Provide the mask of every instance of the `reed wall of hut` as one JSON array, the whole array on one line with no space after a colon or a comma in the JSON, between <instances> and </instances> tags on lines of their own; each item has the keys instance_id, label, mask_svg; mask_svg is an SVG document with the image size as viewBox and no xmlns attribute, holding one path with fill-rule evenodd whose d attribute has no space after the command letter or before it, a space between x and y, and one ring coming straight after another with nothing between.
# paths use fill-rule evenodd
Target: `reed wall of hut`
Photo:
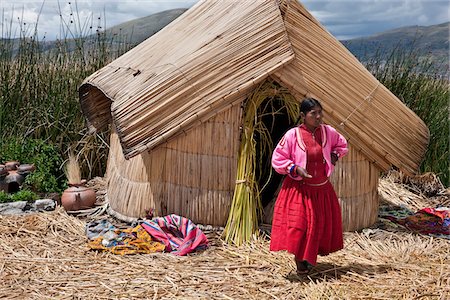
<instances>
[{"instance_id":1,"label":"reed wall of hut","mask_svg":"<svg viewBox=\"0 0 450 300\"><path fill-rule=\"evenodd\" d=\"M379 200L378 193L378 182L381 170L375 164L371 162L359 151L349 143L349 150L348 154L339 160L333 173L330 180L333 185L338 196L342 212L342 217L343 227L345 231L355 231L372 225L377 221Z\"/></svg>"},{"instance_id":2,"label":"reed wall of hut","mask_svg":"<svg viewBox=\"0 0 450 300\"><path fill-rule=\"evenodd\" d=\"M241 119L241 105L234 105L205 122L181 134L150 151L146 151L128 160L125 159L117 134L114 129L111 135L110 150L107 173L108 180L107 195L112 210L120 215L130 217L143 217L148 209L153 209L158 216L174 213L190 218L196 223L218 225L224 225L227 219L234 191Z\"/></svg>"}]
</instances>

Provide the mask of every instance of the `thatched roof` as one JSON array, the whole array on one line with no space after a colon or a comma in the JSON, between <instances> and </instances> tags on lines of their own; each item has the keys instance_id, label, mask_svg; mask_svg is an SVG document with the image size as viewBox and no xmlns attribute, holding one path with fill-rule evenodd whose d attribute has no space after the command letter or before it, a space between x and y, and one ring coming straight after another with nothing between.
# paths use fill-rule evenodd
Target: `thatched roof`
<instances>
[{"instance_id":1,"label":"thatched roof","mask_svg":"<svg viewBox=\"0 0 450 300\"><path fill-rule=\"evenodd\" d=\"M394 165L407 172L415 172L425 152L429 136L428 130L422 121L369 73L345 47L330 34L297 1L232 1L206 1L198 3L161 31L86 79L80 89L80 102L91 131L98 130L111 121L116 126L125 157L129 158L157 146L172 137L193 127L227 108L269 76L273 77L289 88L300 101L303 96L314 96L323 102L327 117L326 121L339 129L357 149L361 151L382 170Z\"/></svg>"}]
</instances>

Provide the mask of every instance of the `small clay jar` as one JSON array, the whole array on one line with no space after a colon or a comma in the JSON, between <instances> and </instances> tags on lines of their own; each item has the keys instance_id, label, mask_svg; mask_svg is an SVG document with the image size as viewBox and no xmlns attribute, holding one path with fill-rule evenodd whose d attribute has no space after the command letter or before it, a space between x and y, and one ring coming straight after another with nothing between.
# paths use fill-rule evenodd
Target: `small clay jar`
<instances>
[{"instance_id":1,"label":"small clay jar","mask_svg":"<svg viewBox=\"0 0 450 300\"><path fill-rule=\"evenodd\" d=\"M33 164L22 164L17 167L17 173L25 176L29 174L35 170L35 165Z\"/></svg>"},{"instance_id":2,"label":"small clay jar","mask_svg":"<svg viewBox=\"0 0 450 300\"><path fill-rule=\"evenodd\" d=\"M8 171L4 165L0 165L0 191L8 192L8 184L5 182L4 181L5 177L8 175Z\"/></svg>"},{"instance_id":3,"label":"small clay jar","mask_svg":"<svg viewBox=\"0 0 450 300\"><path fill-rule=\"evenodd\" d=\"M18 169L17 168L20 164L20 162L16 161L10 161L5 163L5 166L8 171L14 170Z\"/></svg>"},{"instance_id":4,"label":"small clay jar","mask_svg":"<svg viewBox=\"0 0 450 300\"><path fill-rule=\"evenodd\" d=\"M1 165L0 163L0 179L2 179L8 174L8 170L6 169L5 165Z\"/></svg>"},{"instance_id":5,"label":"small clay jar","mask_svg":"<svg viewBox=\"0 0 450 300\"><path fill-rule=\"evenodd\" d=\"M69 183L69 187L63 193L61 197L61 204L66 211L76 211L91 208L94 206L96 199L96 195L94 190L85 186L87 180L83 180L79 183Z\"/></svg>"},{"instance_id":6,"label":"small clay jar","mask_svg":"<svg viewBox=\"0 0 450 300\"><path fill-rule=\"evenodd\" d=\"M8 184L13 183L18 184L16 185L21 186L25 180L25 176L21 174L18 173L17 170L12 170L10 171L9 171L7 176L4 178L4 182Z\"/></svg>"}]
</instances>

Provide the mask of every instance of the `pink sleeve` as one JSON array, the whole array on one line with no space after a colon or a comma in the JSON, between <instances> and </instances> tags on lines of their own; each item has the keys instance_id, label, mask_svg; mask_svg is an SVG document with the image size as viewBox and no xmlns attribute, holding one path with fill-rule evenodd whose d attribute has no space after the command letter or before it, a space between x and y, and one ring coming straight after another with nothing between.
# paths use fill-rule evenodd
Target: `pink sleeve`
<instances>
[{"instance_id":1,"label":"pink sleeve","mask_svg":"<svg viewBox=\"0 0 450 300\"><path fill-rule=\"evenodd\" d=\"M348 146L345 137L338 132L333 127L329 126L330 132L332 136L331 142L332 140L331 151L332 153L336 153L341 157L345 156L348 152Z\"/></svg>"},{"instance_id":2,"label":"pink sleeve","mask_svg":"<svg viewBox=\"0 0 450 300\"><path fill-rule=\"evenodd\" d=\"M291 153L292 135L294 134L295 139L295 132L291 130L284 135L277 145L273 152L272 159L272 166L276 172L283 175L288 174L289 168L293 163Z\"/></svg>"}]
</instances>

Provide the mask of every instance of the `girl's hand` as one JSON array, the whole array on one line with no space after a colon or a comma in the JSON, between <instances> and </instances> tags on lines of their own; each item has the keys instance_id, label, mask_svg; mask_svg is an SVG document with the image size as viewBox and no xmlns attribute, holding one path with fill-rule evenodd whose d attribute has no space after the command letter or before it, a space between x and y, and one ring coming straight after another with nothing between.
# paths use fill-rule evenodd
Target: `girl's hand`
<instances>
[{"instance_id":1,"label":"girl's hand","mask_svg":"<svg viewBox=\"0 0 450 300\"><path fill-rule=\"evenodd\" d=\"M306 169L303 168L299 166L297 166L296 169L296 174L297 174L302 177L307 178L312 178L312 176L311 175L307 173Z\"/></svg>"},{"instance_id":2,"label":"girl's hand","mask_svg":"<svg viewBox=\"0 0 450 300\"><path fill-rule=\"evenodd\" d=\"M331 153L331 163L334 165L336 165L337 160L338 162L339 156L335 153Z\"/></svg>"}]
</instances>

